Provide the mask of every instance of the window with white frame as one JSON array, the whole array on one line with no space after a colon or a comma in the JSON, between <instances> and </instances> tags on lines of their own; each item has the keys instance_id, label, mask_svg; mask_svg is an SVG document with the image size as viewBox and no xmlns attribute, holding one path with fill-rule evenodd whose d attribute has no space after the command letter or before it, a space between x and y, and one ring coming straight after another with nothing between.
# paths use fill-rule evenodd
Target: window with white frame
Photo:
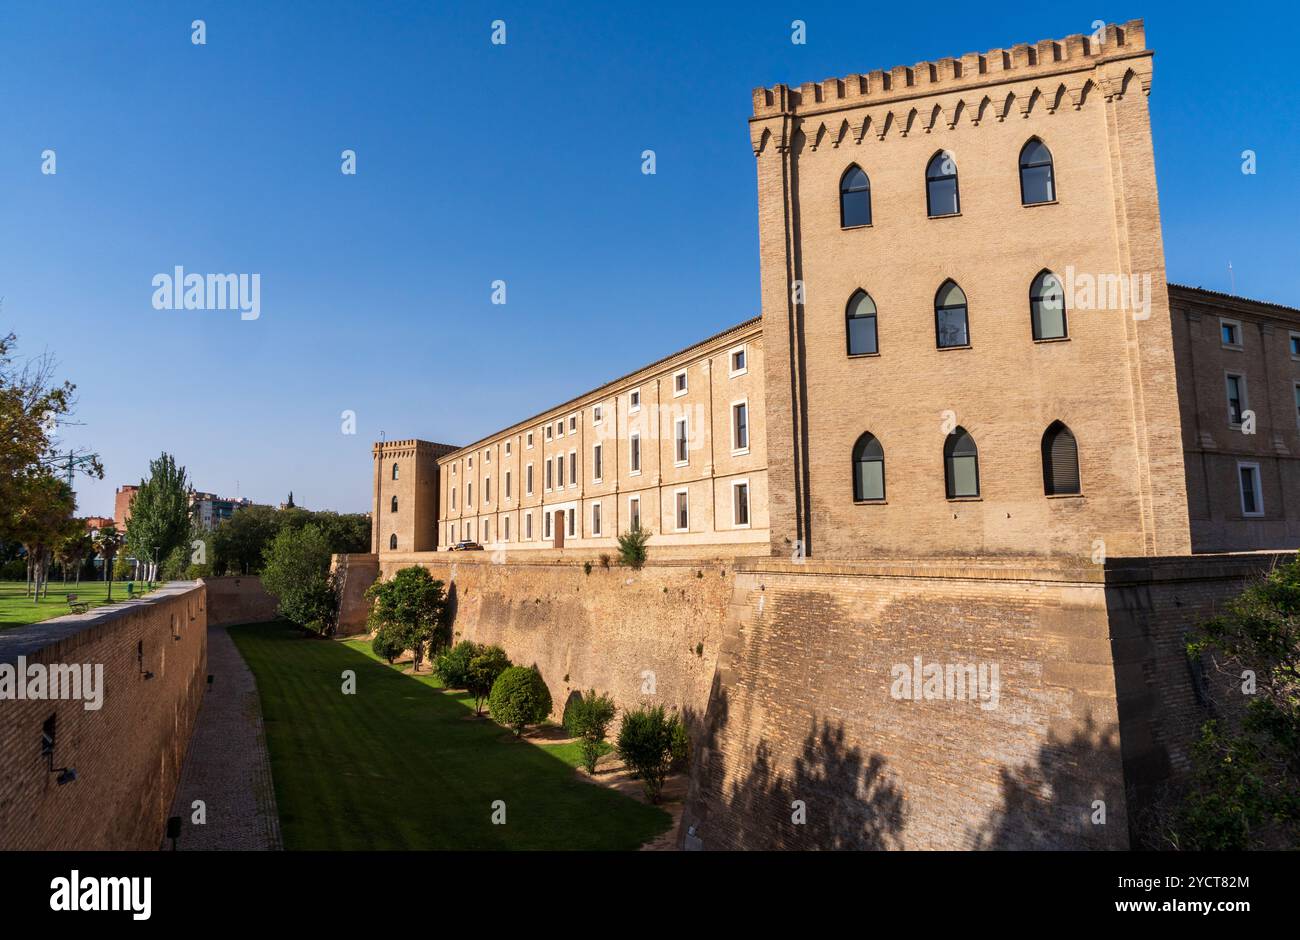
<instances>
[{"instance_id":1,"label":"window with white frame","mask_svg":"<svg viewBox=\"0 0 1300 940\"><path fill-rule=\"evenodd\" d=\"M569 433L576 433L577 427L577 416L578 415L574 414L569 417Z\"/></svg>"},{"instance_id":2,"label":"window with white frame","mask_svg":"<svg viewBox=\"0 0 1300 940\"><path fill-rule=\"evenodd\" d=\"M729 377L735 377L747 373L747 351L745 346L740 346L730 351L728 355L729 369Z\"/></svg>"},{"instance_id":3,"label":"window with white frame","mask_svg":"<svg viewBox=\"0 0 1300 940\"><path fill-rule=\"evenodd\" d=\"M534 433L530 431L526 433L525 441L527 449L532 449L534 446Z\"/></svg>"},{"instance_id":4,"label":"window with white frame","mask_svg":"<svg viewBox=\"0 0 1300 940\"><path fill-rule=\"evenodd\" d=\"M577 486L577 469L576 450L571 450L569 453L569 486Z\"/></svg>"},{"instance_id":5,"label":"window with white frame","mask_svg":"<svg viewBox=\"0 0 1300 940\"><path fill-rule=\"evenodd\" d=\"M492 458L491 448L490 448L484 451L484 462L490 465Z\"/></svg>"},{"instance_id":6,"label":"window with white frame","mask_svg":"<svg viewBox=\"0 0 1300 940\"><path fill-rule=\"evenodd\" d=\"M679 466L684 465L688 462L689 451L688 446L688 417L677 418L674 425L674 456L675 464Z\"/></svg>"},{"instance_id":7,"label":"window with white frame","mask_svg":"<svg viewBox=\"0 0 1300 940\"><path fill-rule=\"evenodd\" d=\"M749 436L748 407L747 400L732 403L731 410L732 454L740 454L748 452L749 446Z\"/></svg>"},{"instance_id":8,"label":"window with white frame","mask_svg":"<svg viewBox=\"0 0 1300 940\"><path fill-rule=\"evenodd\" d=\"M1240 321L1226 318L1220 318L1221 343L1224 347L1235 348L1241 348L1243 344L1242 339L1242 326Z\"/></svg>"},{"instance_id":9,"label":"window with white frame","mask_svg":"<svg viewBox=\"0 0 1300 940\"><path fill-rule=\"evenodd\" d=\"M598 537L602 535L602 520L601 516L602 510L601 502L596 502L592 504L592 537Z\"/></svg>"},{"instance_id":10,"label":"window with white frame","mask_svg":"<svg viewBox=\"0 0 1300 940\"><path fill-rule=\"evenodd\" d=\"M592 462L592 470L593 482L600 483L603 479L603 445L598 443L593 445Z\"/></svg>"},{"instance_id":11,"label":"window with white frame","mask_svg":"<svg viewBox=\"0 0 1300 940\"><path fill-rule=\"evenodd\" d=\"M565 484L565 456L561 454L556 457L556 464L557 470L556 474L555 487L561 490Z\"/></svg>"},{"instance_id":12,"label":"window with white frame","mask_svg":"<svg viewBox=\"0 0 1300 940\"><path fill-rule=\"evenodd\" d=\"M1244 413L1249 407L1247 398L1246 385L1246 380L1244 375L1228 373L1226 377L1226 387L1229 423L1233 426L1239 426L1242 422Z\"/></svg>"},{"instance_id":13,"label":"window with white frame","mask_svg":"<svg viewBox=\"0 0 1300 940\"><path fill-rule=\"evenodd\" d=\"M600 424L603 419L603 405L595 405L592 410L593 420L593 424Z\"/></svg>"},{"instance_id":14,"label":"window with white frame","mask_svg":"<svg viewBox=\"0 0 1300 940\"><path fill-rule=\"evenodd\" d=\"M530 511L524 514L525 530L525 540L533 540L533 515Z\"/></svg>"},{"instance_id":15,"label":"window with white frame","mask_svg":"<svg viewBox=\"0 0 1300 940\"><path fill-rule=\"evenodd\" d=\"M1238 470L1241 509L1243 516L1252 517L1264 516L1259 463L1238 462L1237 466Z\"/></svg>"},{"instance_id":16,"label":"window with white frame","mask_svg":"<svg viewBox=\"0 0 1300 940\"><path fill-rule=\"evenodd\" d=\"M448 540L449 544L454 544L456 541L456 527L455 523L450 523L448 529Z\"/></svg>"},{"instance_id":17,"label":"window with white frame","mask_svg":"<svg viewBox=\"0 0 1300 940\"><path fill-rule=\"evenodd\" d=\"M532 496L534 491L533 480L533 464L529 462L526 466L526 495Z\"/></svg>"},{"instance_id":18,"label":"window with white frame","mask_svg":"<svg viewBox=\"0 0 1300 940\"><path fill-rule=\"evenodd\" d=\"M484 519L483 538L484 542L491 542L491 519Z\"/></svg>"},{"instance_id":19,"label":"window with white frame","mask_svg":"<svg viewBox=\"0 0 1300 940\"><path fill-rule=\"evenodd\" d=\"M630 529L635 530L640 529L641 525L640 506L640 496L630 496L628 500L629 516L629 525Z\"/></svg>"},{"instance_id":20,"label":"window with white frame","mask_svg":"<svg viewBox=\"0 0 1300 940\"><path fill-rule=\"evenodd\" d=\"M466 523L466 536L467 540L472 541L474 540L474 523L472 520Z\"/></svg>"},{"instance_id":21,"label":"window with white frame","mask_svg":"<svg viewBox=\"0 0 1300 940\"><path fill-rule=\"evenodd\" d=\"M504 477L504 497L507 502L512 498L511 488L511 478L512 474L510 470L506 470Z\"/></svg>"},{"instance_id":22,"label":"window with white frame","mask_svg":"<svg viewBox=\"0 0 1300 940\"><path fill-rule=\"evenodd\" d=\"M548 443L553 440L553 429L552 425L548 424L545 428L545 439Z\"/></svg>"},{"instance_id":23,"label":"window with white frame","mask_svg":"<svg viewBox=\"0 0 1300 940\"><path fill-rule=\"evenodd\" d=\"M675 491L675 516L674 521L676 531L689 531L689 492L686 488Z\"/></svg>"},{"instance_id":24,"label":"window with white frame","mask_svg":"<svg viewBox=\"0 0 1300 940\"><path fill-rule=\"evenodd\" d=\"M1289 349L1290 355L1293 360L1300 361L1300 332L1293 331L1289 333Z\"/></svg>"},{"instance_id":25,"label":"window with white frame","mask_svg":"<svg viewBox=\"0 0 1300 940\"><path fill-rule=\"evenodd\" d=\"M685 395L688 390L688 375L686 369L674 374L673 379L673 391L674 397Z\"/></svg>"},{"instance_id":26,"label":"window with white frame","mask_svg":"<svg viewBox=\"0 0 1300 940\"><path fill-rule=\"evenodd\" d=\"M632 433L629 439L629 472L633 475L638 475L641 471L641 437L639 433Z\"/></svg>"},{"instance_id":27,"label":"window with white frame","mask_svg":"<svg viewBox=\"0 0 1300 940\"><path fill-rule=\"evenodd\" d=\"M453 487L450 492L450 501L451 509L454 510L456 509L456 504L457 488Z\"/></svg>"},{"instance_id":28,"label":"window with white frame","mask_svg":"<svg viewBox=\"0 0 1300 940\"><path fill-rule=\"evenodd\" d=\"M511 527L510 522L511 520L509 516L505 516L503 520L503 540L509 542L511 537L510 532Z\"/></svg>"},{"instance_id":29,"label":"window with white frame","mask_svg":"<svg viewBox=\"0 0 1300 940\"><path fill-rule=\"evenodd\" d=\"M737 480L732 483L732 519L733 527L740 528L748 528L750 524L750 503L749 480Z\"/></svg>"},{"instance_id":30,"label":"window with white frame","mask_svg":"<svg viewBox=\"0 0 1300 940\"><path fill-rule=\"evenodd\" d=\"M543 511L542 515L543 521L543 539L551 539L551 513Z\"/></svg>"},{"instance_id":31,"label":"window with white frame","mask_svg":"<svg viewBox=\"0 0 1300 940\"><path fill-rule=\"evenodd\" d=\"M504 444L504 454L508 457L512 455L512 442L508 439Z\"/></svg>"},{"instance_id":32,"label":"window with white frame","mask_svg":"<svg viewBox=\"0 0 1300 940\"><path fill-rule=\"evenodd\" d=\"M554 422L554 426L555 436L561 439L564 435L564 425L563 418Z\"/></svg>"},{"instance_id":33,"label":"window with white frame","mask_svg":"<svg viewBox=\"0 0 1300 940\"><path fill-rule=\"evenodd\" d=\"M491 502L491 476L484 478L484 497L485 505Z\"/></svg>"},{"instance_id":34,"label":"window with white frame","mask_svg":"<svg viewBox=\"0 0 1300 940\"><path fill-rule=\"evenodd\" d=\"M466 507L472 507L473 503L473 496L472 491L473 485L472 481L466 484L466 493L467 493L465 501Z\"/></svg>"},{"instance_id":35,"label":"window with white frame","mask_svg":"<svg viewBox=\"0 0 1300 940\"><path fill-rule=\"evenodd\" d=\"M467 458L467 469L473 469L473 456Z\"/></svg>"},{"instance_id":36,"label":"window with white frame","mask_svg":"<svg viewBox=\"0 0 1300 940\"><path fill-rule=\"evenodd\" d=\"M639 411L641 406L641 388L633 389L629 394L629 412L634 413Z\"/></svg>"},{"instance_id":37,"label":"window with white frame","mask_svg":"<svg viewBox=\"0 0 1300 940\"><path fill-rule=\"evenodd\" d=\"M575 508L569 508L566 513L567 529L567 536L571 538L575 536L576 514Z\"/></svg>"},{"instance_id":38,"label":"window with white frame","mask_svg":"<svg viewBox=\"0 0 1300 940\"><path fill-rule=\"evenodd\" d=\"M552 490L553 478L552 460L548 458L545 463L545 475L544 490L548 492Z\"/></svg>"}]
</instances>

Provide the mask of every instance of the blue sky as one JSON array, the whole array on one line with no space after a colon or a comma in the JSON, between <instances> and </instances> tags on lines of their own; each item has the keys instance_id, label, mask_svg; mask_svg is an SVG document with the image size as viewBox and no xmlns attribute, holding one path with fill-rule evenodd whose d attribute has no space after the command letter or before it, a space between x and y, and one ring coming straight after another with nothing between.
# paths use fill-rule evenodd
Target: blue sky
<instances>
[{"instance_id":1,"label":"blue sky","mask_svg":"<svg viewBox=\"0 0 1300 940\"><path fill-rule=\"evenodd\" d=\"M381 435L465 443L759 312L755 172L746 126L753 86L809 81L1091 30L1092 21L1144 17L1157 61L1151 103L1169 279L1220 290L1238 293L1300 306L1295 224L1300 148L1290 95L1295 67L1278 43L1300 26L1294 6L1259 4L1240 10L1198 3L945 5L793 2L728 4L201 2L0 4L0 298L0 328L18 332L23 353L51 352L80 391L79 425L62 430L62 441L102 453L107 479L78 485L81 513L111 513L114 486L138 480L162 449L177 455L199 488L275 503L291 489L300 505L349 511L369 509L371 442ZM260 273L261 317L246 322L234 311L154 310L151 278L180 264L188 271ZM208 44L192 45L190 22L205 19ZM356 176L339 172L343 149L357 152ZM506 20L507 44L490 44L492 20ZM806 21L807 45L791 44L791 20ZM1258 174L1241 174L1242 150L1257 152ZM657 174L642 175L640 153L656 150ZM40 173L43 150L56 150L57 174ZM495 279L507 282L507 304L490 304ZM357 413L357 434L340 433L344 409Z\"/></svg>"}]
</instances>

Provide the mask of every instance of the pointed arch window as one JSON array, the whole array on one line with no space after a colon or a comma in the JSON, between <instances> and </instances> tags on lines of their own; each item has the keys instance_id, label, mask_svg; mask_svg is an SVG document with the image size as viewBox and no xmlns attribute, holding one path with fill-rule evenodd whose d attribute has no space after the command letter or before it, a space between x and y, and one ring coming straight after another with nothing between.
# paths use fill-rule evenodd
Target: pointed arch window
<instances>
[{"instance_id":1,"label":"pointed arch window","mask_svg":"<svg viewBox=\"0 0 1300 940\"><path fill-rule=\"evenodd\" d=\"M842 228L850 228L871 225L871 200L869 176L856 164L850 166L842 176L840 184L840 211Z\"/></svg>"},{"instance_id":2,"label":"pointed arch window","mask_svg":"<svg viewBox=\"0 0 1300 940\"><path fill-rule=\"evenodd\" d=\"M390 536L389 545L390 550L397 550L397 536L395 533Z\"/></svg>"},{"instance_id":3,"label":"pointed arch window","mask_svg":"<svg viewBox=\"0 0 1300 940\"><path fill-rule=\"evenodd\" d=\"M955 281L947 280L941 286L936 295L935 302L935 315L936 341L938 348L958 348L970 345L967 301L965 293Z\"/></svg>"},{"instance_id":4,"label":"pointed arch window","mask_svg":"<svg viewBox=\"0 0 1300 940\"><path fill-rule=\"evenodd\" d=\"M1075 437L1066 425L1059 421L1054 421L1044 433L1041 444L1045 495L1078 495L1081 491L1077 444Z\"/></svg>"},{"instance_id":5,"label":"pointed arch window","mask_svg":"<svg viewBox=\"0 0 1300 940\"><path fill-rule=\"evenodd\" d=\"M1033 338L1036 340L1068 338L1063 286L1058 278L1052 271L1044 270L1035 277L1031 285L1030 298L1030 306Z\"/></svg>"},{"instance_id":6,"label":"pointed arch window","mask_svg":"<svg viewBox=\"0 0 1300 940\"><path fill-rule=\"evenodd\" d=\"M885 499L885 476L883 447L875 436L868 432L862 434L854 445L852 456L853 462L853 485L854 501L859 502Z\"/></svg>"},{"instance_id":7,"label":"pointed arch window","mask_svg":"<svg viewBox=\"0 0 1300 940\"><path fill-rule=\"evenodd\" d=\"M391 505L390 512L394 513L398 512L398 498L394 495L391 499Z\"/></svg>"},{"instance_id":8,"label":"pointed arch window","mask_svg":"<svg viewBox=\"0 0 1300 940\"><path fill-rule=\"evenodd\" d=\"M929 217L940 217L959 214L960 210L957 169L954 158L947 151L940 151L931 158L926 171L927 212Z\"/></svg>"},{"instance_id":9,"label":"pointed arch window","mask_svg":"<svg viewBox=\"0 0 1300 940\"><path fill-rule=\"evenodd\" d=\"M862 290L857 290L851 297L846 308L846 331L848 356L873 355L878 353L877 321L877 309L870 295Z\"/></svg>"},{"instance_id":10,"label":"pointed arch window","mask_svg":"<svg viewBox=\"0 0 1300 940\"><path fill-rule=\"evenodd\" d=\"M980 496L980 486L977 448L973 438L965 429L959 426L951 432L945 442L944 454L946 492L949 499Z\"/></svg>"},{"instance_id":11,"label":"pointed arch window","mask_svg":"<svg viewBox=\"0 0 1300 940\"><path fill-rule=\"evenodd\" d=\"M1053 160L1050 151L1044 143L1037 138L1030 138L1020 152L1019 167L1022 204L1026 206L1054 202L1056 197Z\"/></svg>"},{"instance_id":12,"label":"pointed arch window","mask_svg":"<svg viewBox=\"0 0 1300 940\"><path fill-rule=\"evenodd\" d=\"M391 480L399 480L399 467L398 463L393 463L391 471Z\"/></svg>"}]
</instances>

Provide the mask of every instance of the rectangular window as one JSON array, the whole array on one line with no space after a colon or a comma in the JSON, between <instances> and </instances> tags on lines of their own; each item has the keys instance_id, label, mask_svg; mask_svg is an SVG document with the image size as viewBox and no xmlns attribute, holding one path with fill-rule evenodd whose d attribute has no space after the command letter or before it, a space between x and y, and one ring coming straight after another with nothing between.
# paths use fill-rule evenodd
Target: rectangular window
<instances>
[{"instance_id":1,"label":"rectangular window","mask_svg":"<svg viewBox=\"0 0 1300 940\"><path fill-rule=\"evenodd\" d=\"M526 448L532 449L534 445L533 440L534 440L532 431L528 431L526 435Z\"/></svg>"},{"instance_id":2,"label":"rectangular window","mask_svg":"<svg viewBox=\"0 0 1300 940\"><path fill-rule=\"evenodd\" d=\"M732 404L732 447L733 453L747 451L749 446L748 416L747 401L743 401Z\"/></svg>"},{"instance_id":3,"label":"rectangular window","mask_svg":"<svg viewBox=\"0 0 1300 940\"><path fill-rule=\"evenodd\" d=\"M1245 376L1230 374L1226 376L1227 399L1229 420L1230 424L1236 426L1241 424L1243 413L1248 407L1246 399L1246 389Z\"/></svg>"},{"instance_id":4,"label":"rectangular window","mask_svg":"<svg viewBox=\"0 0 1300 940\"><path fill-rule=\"evenodd\" d=\"M603 407L600 405L595 405L592 410L593 416L593 424L600 424L603 419Z\"/></svg>"},{"instance_id":5,"label":"rectangular window","mask_svg":"<svg viewBox=\"0 0 1300 940\"><path fill-rule=\"evenodd\" d=\"M507 470L505 473L504 482L504 497L507 501L511 499L511 471Z\"/></svg>"},{"instance_id":6,"label":"rectangular window","mask_svg":"<svg viewBox=\"0 0 1300 940\"><path fill-rule=\"evenodd\" d=\"M456 498L457 490L454 486L451 490L451 509L456 509Z\"/></svg>"},{"instance_id":7,"label":"rectangular window","mask_svg":"<svg viewBox=\"0 0 1300 940\"><path fill-rule=\"evenodd\" d=\"M556 457L557 474L556 475L556 488L563 488L565 479L565 456L562 454Z\"/></svg>"},{"instance_id":8,"label":"rectangular window","mask_svg":"<svg viewBox=\"0 0 1300 940\"><path fill-rule=\"evenodd\" d=\"M577 470L576 451L571 450L569 454L569 486L577 486Z\"/></svg>"},{"instance_id":9,"label":"rectangular window","mask_svg":"<svg viewBox=\"0 0 1300 940\"><path fill-rule=\"evenodd\" d=\"M632 495L629 499L629 525L630 529L635 530L641 528L640 509L640 498Z\"/></svg>"},{"instance_id":10,"label":"rectangular window","mask_svg":"<svg viewBox=\"0 0 1300 940\"><path fill-rule=\"evenodd\" d=\"M749 485L747 480L743 480L732 483L732 500L733 526L739 528L747 528L750 524Z\"/></svg>"},{"instance_id":11,"label":"rectangular window","mask_svg":"<svg viewBox=\"0 0 1300 940\"><path fill-rule=\"evenodd\" d=\"M492 456L490 449L484 451L484 462L490 465Z\"/></svg>"},{"instance_id":12,"label":"rectangular window","mask_svg":"<svg viewBox=\"0 0 1300 940\"><path fill-rule=\"evenodd\" d=\"M484 492L485 504L490 503L491 501L491 477L486 477L484 481Z\"/></svg>"},{"instance_id":13,"label":"rectangular window","mask_svg":"<svg viewBox=\"0 0 1300 940\"><path fill-rule=\"evenodd\" d=\"M542 515L543 521L543 538L549 540L551 537L551 513L543 511Z\"/></svg>"},{"instance_id":14,"label":"rectangular window","mask_svg":"<svg viewBox=\"0 0 1300 940\"><path fill-rule=\"evenodd\" d=\"M1226 347L1241 348L1242 344L1242 333L1241 324L1239 321L1222 318L1220 319L1221 341L1222 345Z\"/></svg>"},{"instance_id":15,"label":"rectangular window","mask_svg":"<svg viewBox=\"0 0 1300 940\"><path fill-rule=\"evenodd\" d=\"M594 482L601 482L603 478L603 448L601 444L597 444L593 446L593 458L592 473Z\"/></svg>"},{"instance_id":16,"label":"rectangular window","mask_svg":"<svg viewBox=\"0 0 1300 940\"><path fill-rule=\"evenodd\" d=\"M545 428L545 441L550 442L553 438L553 428L549 423Z\"/></svg>"},{"instance_id":17,"label":"rectangular window","mask_svg":"<svg viewBox=\"0 0 1300 940\"><path fill-rule=\"evenodd\" d=\"M533 514L529 512L524 515L525 527L525 540L532 540L533 536Z\"/></svg>"},{"instance_id":18,"label":"rectangular window","mask_svg":"<svg viewBox=\"0 0 1300 940\"><path fill-rule=\"evenodd\" d=\"M455 544L456 540L456 526L453 522L449 527L449 544Z\"/></svg>"},{"instance_id":19,"label":"rectangular window","mask_svg":"<svg viewBox=\"0 0 1300 940\"><path fill-rule=\"evenodd\" d=\"M473 457L469 457L467 460L467 469L473 469Z\"/></svg>"},{"instance_id":20,"label":"rectangular window","mask_svg":"<svg viewBox=\"0 0 1300 940\"><path fill-rule=\"evenodd\" d=\"M553 481L552 464L551 460L548 458L545 463L545 483L544 487L545 491L549 491L553 488L552 485Z\"/></svg>"},{"instance_id":21,"label":"rectangular window","mask_svg":"<svg viewBox=\"0 0 1300 940\"><path fill-rule=\"evenodd\" d=\"M1291 359L1300 361L1300 332L1290 332L1289 337L1289 347Z\"/></svg>"},{"instance_id":22,"label":"rectangular window","mask_svg":"<svg viewBox=\"0 0 1300 940\"><path fill-rule=\"evenodd\" d=\"M567 529L567 536L571 538L575 536L576 510L573 508L569 508L566 513Z\"/></svg>"},{"instance_id":23,"label":"rectangular window","mask_svg":"<svg viewBox=\"0 0 1300 940\"><path fill-rule=\"evenodd\" d=\"M483 532L484 534L484 542L491 542L491 519L485 519Z\"/></svg>"},{"instance_id":24,"label":"rectangular window","mask_svg":"<svg viewBox=\"0 0 1300 940\"><path fill-rule=\"evenodd\" d=\"M689 528L689 494L687 490L678 490L675 494L675 526L677 531L687 531Z\"/></svg>"},{"instance_id":25,"label":"rectangular window","mask_svg":"<svg viewBox=\"0 0 1300 940\"><path fill-rule=\"evenodd\" d=\"M503 521L504 531L503 530L504 541L510 541L510 517L506 516Z\"/></svg>"},{"instance_id":26,"label":"rectangular window","mask_svg":"<svg viewBox=\"0 0 1300 940\"><path fill-rule=\"evenodd\" d=\"M639 474L641 471L641 439L639 433L635 433L630 436L629 459L630 474Z\"/></svg>"},{"instance_id":27,"label":"rectangular window","mask_svg":"<svg viewBox=\"0 0 1300 940\"><path fill-rule=\"evenodd\" d=\"M529 462L526 466L526 495L532 496L534 491L533 478L533 464Z\"/></svg>"},{"instance_id":28,"label":"rectangular window","mask_svg":"<svg viewBox=\"0 0 1300 940\"><path fill-rule=\"evenodd\" d=\"M466 490L467 494L465 502L467 507L472 507L473 504L472 491L473 482L466 483Z\"/></svg>"},{"instance_id":29,"label":"rectangular window","mask_svg":"<svg viewBox=\"0 0 1300 940\"><path fill-rule=\"evenodd\" d=\"M471 522L467 522L466 531L466 536L467 540L472 541L474 540L474 525L473 521L469 521Z\"/></svg>"},{"instance_id":30,"label":"rectangular window","mask_svg":"<svg viewBox=\"0 0 1300 940\"><path fill-rule=\"evenodd\" d=\"M677 465L683 465L688 462L688 419L684 417L676 420L674 435L674 458Z\"/></svg>"},{"instance_id":31,"label":"rectangular window","mask_svg":"<svg viewBox=\"0 0 1300 940\"><path fill-rule=\"evenodd\" d=\"M601 504L598 502L592 505L592 535L597 537L602 535Z\"/></svg>"},{"instance_id":32,"label":"rectangular window","mask_svg":"<svg viewBox=\"0 0 1300 940\"><path fill-rule=\"evenodd\" d=\"M555 436L561 438L564 436L564 421L562 419L555 421L554 428Z\"/></svg>"},{"instance_id":33,"label":"rectangular window","mask_svg":"<svg viewBox=\"0 0 1300 940\"><path fill-rule=\"evenodd\" d=\"M639 411L641 406L641 391L639 388L629 392L629 412L632 413Z\"/></svg>"},{"instance_id":34,"label":"rectangular window","mask_svg":"<svg viewBox=\"0 0 1300 940\"><path fill-rule=\"evenodd\" d=\"M1296 411L1297 425L1300 428L1300 383L1297 383L1294 387L1294 391Z\"/></svg>"},{"instance_id":35,"label":"rectangular window","mask_svg":"<svg viewBox=\"0 0 1300 940\"><path fill-rule=\"evenodd\" d=\"M569 416L569 433L576 433L577 421L577 414Z\"/></svg>"},{"instance_id":36,"label":"rectangular window","mask_svg":"<svg viewBox=\"0 0 1300 940\"><path fill-rule=\"evenodd\" d=\"M504 445L504 452L507 457L511 456L512 452L512 442L507 440Z\"/></svg>"},{"instance_id":37,"label":"rectangular window","mask_svg":"<svg viewBox=\"0 0 1300 940\"><path fill-rule=\"evenodd\" d=\"M685 395L688 389L688 380L687 371L684 370L675 374L673 378L674 397Z\"/></svg>"},{"instance_id":38,"label":"rectangular window","mask_svg":"<svg viewBox=\"0 0 1300 940\"><path fill-rule=\"evenodd\" d=\"M1242 514L1246 516L1260 516L1264 515L1262 495L1260 484L1260 472L1258 463L1238 463L1238 469Z\"/></svg>"},{"instance_id":39,"label":"rectangular window","mask_svg":"<svg viewBox=\"0 0 1300 940\"><path fill-rule=\"evenodd\" d=\"M747 372L747 354L746 349L744 346L731 350L729 354L729 376L734 377L741 375Z\"/></svg>"}]
</instances>

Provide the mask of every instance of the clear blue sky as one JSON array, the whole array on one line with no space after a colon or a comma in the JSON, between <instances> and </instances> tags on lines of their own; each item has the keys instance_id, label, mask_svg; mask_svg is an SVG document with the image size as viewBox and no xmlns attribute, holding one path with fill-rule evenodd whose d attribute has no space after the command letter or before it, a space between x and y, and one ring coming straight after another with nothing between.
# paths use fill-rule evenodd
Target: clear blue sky
<instances>
[{"instance_id":1,"label":"clear blue sky","mask_svg":"<svg viewBox=\"0 0 1300 940\"><path fill-rule=\"evenodd\" d=\"M1300 306L1295 62L1285 46L1300 24L1294 5L1169 3L888 5L810 2L700 4L202 2L0 5L0 271L0 327L18 331L23 352L50 351L80 389L79 426L64 430L63 440L100 451L109 471L103 483L78 483L81 513L111 513L113 486L138 480L161 449L177 455L199 488L275 502L292 489L300 505L352 511L369 509L370 443L381 435L465 443L759 312L755 169L746 128L753 86L801 82L1092 30L1091 21L1144 17L1157 64L1151 100L1168 270L1171 280L1228 291L1231 260L1237 293ZM180 264L191 271L260 273L261 319L243 322L235 311L155 311L151 278ZM339 173L344 148L358 152L357 176ZM207 45L191 44L190 21L206 19ZM1257 151L1258 175L1240 173L1242 150ZM508 304L490 304L492 280L507 281ZM490 44L490 23L506 20L508 44ZM658 174L641 175L640 153L657 151ZM807 22L807 45L790 43L790 22ZM339 432L343 409L357 412L357 435ZM57 175L40 174L43 150L57 151Z\"/></svg>"}]
</instances>

